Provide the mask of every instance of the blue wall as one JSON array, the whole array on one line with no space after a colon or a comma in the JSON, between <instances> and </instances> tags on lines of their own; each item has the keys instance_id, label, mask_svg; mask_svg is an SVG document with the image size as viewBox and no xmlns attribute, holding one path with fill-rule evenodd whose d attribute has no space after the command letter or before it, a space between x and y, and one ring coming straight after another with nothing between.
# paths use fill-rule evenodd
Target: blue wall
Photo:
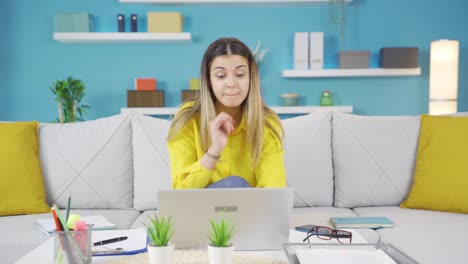
<instances>
[{"instance_id":1,"label":"blue wall","mask_svg":"<svg viewBox=\"0 0 468 264\"><path fill-rule=\"evenodd\" d=\"M468 19L464 12L468 7L468 2L461 0L395 0L389 1L355 0L347 6L346 36L341 40L328 21L328 4L208 5L178 5L123 4L115 0L52 0L47 2L34 0L16 0L12 1L0 1L2 31L0 45L0 120L36 120L47 122L56 119L56 105L49 88L54 81L71 75L86 81L87 91L84 102L92 107L86 119L93 119L119 113L121 108L126 106L126 90L133 89L133 77L157 77L159 89L165 89L166 106L177 106L180 101L180 90L187 88L189 78L198 76L201 58L209 43L220 37L227 36L237 37L253 48L259 39L270 51L262 63L263 94L267 103L272 106L280 105L279 94L286 92L296 92L302 95L301 105L317 105L322 90L330 90L334 93L336 105L354 105L355 113L369 115L413 115L427 112L428 99L429 47L432 40L447 38L460 40L459 101L459 111L468 111L468 66L465 59L468 54ZM373 55L371 65L377 66L379 48L387 46L417 46L419 50L419 63L422 68L422 75L414 77L299 79L283 79L280 72L293 67L293 34L301 31L325 31L325 68L334 68L337 64L336 51L343 49L370 49ZM148 11L178 11L184 15L184 31L192 33L192 42L181 43L125 44L63 44L52 39L54 14L58 12L90 12L95 18L95 31L107 32L116 30L116 13L124 13L127 18L132 12L140 16L140 30L146 29L144 17Z\"/></svg>"}]
</instances>

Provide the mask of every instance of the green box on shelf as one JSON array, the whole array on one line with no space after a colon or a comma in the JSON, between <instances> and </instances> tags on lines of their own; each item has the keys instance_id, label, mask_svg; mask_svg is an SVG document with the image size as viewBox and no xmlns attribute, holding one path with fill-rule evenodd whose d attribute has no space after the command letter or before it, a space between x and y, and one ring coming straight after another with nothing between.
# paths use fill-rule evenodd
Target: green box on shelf
<instances>
[{"instance_id":1,"label":"green box on shelf","mask_svg":"<svg viewBox=\"0 0 468 264\"><path fill-rule=\"evenodd\" d=\"M60 12L55 14L55 19L54 23L55 27L55 32L92 32L92 16L88 13L84 12L72 13L68 13Z\"/></svg>"}]
</instances>

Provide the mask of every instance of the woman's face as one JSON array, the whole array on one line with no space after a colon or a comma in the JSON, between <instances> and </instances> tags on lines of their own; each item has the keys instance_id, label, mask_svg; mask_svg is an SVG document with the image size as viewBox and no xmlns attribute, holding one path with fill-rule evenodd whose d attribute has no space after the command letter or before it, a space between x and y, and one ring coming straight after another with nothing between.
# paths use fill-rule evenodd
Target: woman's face
<instances>
[{"instance_id":1,"label":"woman's face","mask_svg":"<svg viewBox=\"0 0 468 264\"><path fill-rule=\"evenodd\" d=\"M213 61L210 70L210 76L212 89L217 101L216 102L217 106L221 105L228 108L235 108L240 106L246 98L249 91L250 77L249 72L248 61L243 57L239 55L226 55L216 57Z\"/></svg>"}]
</instances>

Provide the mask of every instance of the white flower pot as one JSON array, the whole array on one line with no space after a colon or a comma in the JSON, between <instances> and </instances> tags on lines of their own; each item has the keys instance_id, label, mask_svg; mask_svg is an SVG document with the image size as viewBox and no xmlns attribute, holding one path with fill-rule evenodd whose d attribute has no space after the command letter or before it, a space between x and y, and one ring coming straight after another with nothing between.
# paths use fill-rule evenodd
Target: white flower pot
<instances>
[{"instance_id":1,"label":"white flower pot","mask_svg":"<svg viewBox=\"0 0 468 264\"><path fill-rule=\"evenodd\" d=\"M233 254L234 250L234 246L232 245L228 247L216 247L209 245L208 246L208 259L210 264L232 264Z\"/></svg>"},{"instance_id":2,"label":"white flower pot","mask_svg":"<svg viewBox=\"0 0 468 264\"><path fill-rule=\"evenodd\" d=\"M164 246L160 247L149 244L148 244L147 248L148 252L149 262L151 264L172 264L173 260L174 244L171 244L167 246Z\"/></svg>"}]
</instances>

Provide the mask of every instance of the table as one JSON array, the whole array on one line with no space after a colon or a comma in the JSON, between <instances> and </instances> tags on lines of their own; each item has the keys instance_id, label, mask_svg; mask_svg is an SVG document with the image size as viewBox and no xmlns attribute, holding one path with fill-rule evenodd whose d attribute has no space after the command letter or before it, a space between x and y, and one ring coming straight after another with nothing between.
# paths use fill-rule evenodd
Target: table
<instances>
[{"instance_id":1,"label":"table","mask_svg":"<svg viewBox=\"0 0 468 264\"><path fill-rule=\"evenodd\" d=\"M54 245L53 236L46 241L42 244L17 261L16 264L44 263L54 263L53 256L53 251ZM249 254L273 257L273 258L287 262L287 257L283 250L277 250L273 251L235 251L242 254ZM306 233L297 231L291 228L289 236L289 243L302 243L302 239L306 237ZM93 264L108 263L113 260L124 257L125 256L101 256L97 257L93 257L92 262ZM359 233L354 230L347 230L353 233L353 243L368 243ZM315 237L311 238L311 243L338 243L335 239L327 240L322 240ZM93 232L99 232L98 230Z\"/></svg>"}]
</instances>

